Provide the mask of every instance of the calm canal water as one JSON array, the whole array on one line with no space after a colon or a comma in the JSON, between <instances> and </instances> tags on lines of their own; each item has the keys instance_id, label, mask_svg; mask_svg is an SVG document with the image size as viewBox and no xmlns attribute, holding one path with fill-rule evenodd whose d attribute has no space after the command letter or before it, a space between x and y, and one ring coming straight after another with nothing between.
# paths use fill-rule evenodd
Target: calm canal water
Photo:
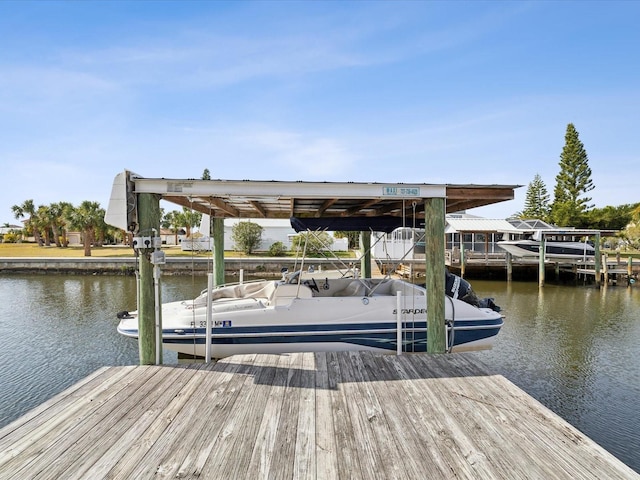
<instances>
[{"instance_id":1,"label":"calm canal water","mask_svg":"<svg viewBox=\"0 0 640 480\"><path fill-rule=\"evenodd\" d=\"M471 281L479 296L491 296L501 305L507 318L493 350L479 353L483 361L596 441L634 469L640 471L640 288L610 287L603 288L547 285L542 290L534 283L518 283ZM137 342L117 335L115 312L135 308L135 278L116 276L13 275L0 277L0 333L4 346L0 354L0 428L102 366L138 364ZM206 286L206 278L163 277L163 301L190 298ZM165 351L165 363L177 362L175 354Z\"/></svg>"}]
</instances>

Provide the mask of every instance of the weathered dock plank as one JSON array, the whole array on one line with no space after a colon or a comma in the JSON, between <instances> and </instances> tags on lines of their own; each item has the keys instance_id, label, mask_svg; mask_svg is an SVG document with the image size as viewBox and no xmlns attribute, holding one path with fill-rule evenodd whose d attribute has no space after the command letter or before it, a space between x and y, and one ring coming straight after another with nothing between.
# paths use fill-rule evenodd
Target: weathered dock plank
<instances>
[{"instance_id":1,"label":"weathered dock plank","mask_svg":"<svg viewBox=\"0 0 640 480\"><path fill-rule=\"evenodd\" d=\"M503 377L491 373L473 354L381 356L365 352L235 356L211 365L111 367L99 371L0 430L0 479L159 478L278 478L297 479L442 478L483 479L539 478L552 479L640 479L639 475Z\"/></svg>"},{"instance_id":2,"label":"weathered dock plank","mask_svg":"<svg viewBox=\"0 0 640 480\"><path fill-rule=\"evenodd\" d=\"M324 479L338 478L337 448L333 418L331 392L326 355L318 355L315 359L315 392L316 396L315 401L315 424L316 430L315 443L316 465L316 474L317 478Z\"/></svg>"},{"instance_id":3,"label":"weathered dock plank","mask_svg":"<svg viewBox=\"0 0 640 480\"><path fill-rule=\"evenodd\" d=\"M210 369L204 366L200 369L205 374L194 378L188 384L186 389L157 420L151 428L140 433L140 438L134 441L133 448L127 452L122 468L118 464L109 474L107 478L122 479L154 477L158 474L164 474L166 457L174 451L177 455L184 449L193 449L208 457L213 448L210 441L194 445L193 440L198 437L199 428L211 428L212 432L206 432L206 439L216 438L220 429L223 428L226 416L233 407L241 390L241 385L247 381L247 377L243 375L235 375L240 366L222 364L223 371ZM198 407L212 398L202 398L210 392L209 387L224 379L229 379L222 394L230 396L221 411L217 422L211 423L205 415L210 411L199 412ZM250 367L252 358L247 358L244 367ZM210 402L209 406L213 406L216 402Z\"/></svg>"}]
</instances>

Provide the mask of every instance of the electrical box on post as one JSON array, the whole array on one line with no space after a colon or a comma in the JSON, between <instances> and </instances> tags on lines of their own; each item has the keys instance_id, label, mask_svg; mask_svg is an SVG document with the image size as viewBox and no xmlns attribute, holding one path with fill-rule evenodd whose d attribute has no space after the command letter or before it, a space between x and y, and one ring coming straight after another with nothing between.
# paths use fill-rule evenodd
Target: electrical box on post
<instances>
[{"instance_id":1,"label":"electrical box on post","mask_svg":"<svg viewBox=\"0 0 640 480\"><path fill-rule=\"evenodd\" d=\"M154 247L153 238L156 238L154 237L134 237L133 240L133 245L134 249L149 249Z\"/></svg>"},{"instance_id":2,"label":"electrical box on post","mask_svg":"<svg viewBox=\"0 0 640 480\"><path fill-rule=\"evenodd\" d=\"M162 265L166 264L165 253L161 251L154 251L151 256L151 261L150 259L151 264L156 265Z\"/></svg>"}]
</instances>

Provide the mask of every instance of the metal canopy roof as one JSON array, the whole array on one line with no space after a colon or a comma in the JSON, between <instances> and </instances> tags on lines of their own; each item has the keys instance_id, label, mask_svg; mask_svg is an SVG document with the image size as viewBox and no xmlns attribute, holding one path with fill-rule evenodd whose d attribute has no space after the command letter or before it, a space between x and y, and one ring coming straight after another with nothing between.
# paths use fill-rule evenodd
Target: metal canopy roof
<instances>
[{"instance_id":1,"label":"metal canopy roof","mask_svg":"<svg viewBox=\"0 0 640 480\"><path fill-rule=\"evenodd\" d=\"M473 208L513 199L515 190L520 185L457 185L367 183L261 181L149 179L132 177L136 193L159 193L164 200L218 217L261 218L372 216L390 215L395 216L412 215L415 201L416 216L424 219L424 200L428 198L446 198L446 209L447 213Z\"/></svg>"},{"instance_id":2,"label":"metal canopy roof","mask_svg":"<svg viewBox=\"0 0 640 480\"><path fill-rule=\"evenodd\" d=\"M277 181L177 179L155 178L144 178L127 170L116 176L107 215L114 225L129 224L113 216L126 215L132 211L134 194L149 193L160 195L163 200L217 217L253 218L330 217L413 216L415 206L415 218L424 218L425 198L446 198L446 213L459 211L514 199L514 189L521 185L455 185L387 183Z\"/></svg>"},{"instance_id":3,"label":"metal canopy roof","mask_svg":"<svg viewBox=\"0 0 640 480\"><path fill-rule=\"evenodd\" d=\"M498 219L472 218L455 218L447 217L446 224L445 233L449 233L488 232L511 232L516 233L520 231L506 220Z\"/></svg>"}]
</instances>

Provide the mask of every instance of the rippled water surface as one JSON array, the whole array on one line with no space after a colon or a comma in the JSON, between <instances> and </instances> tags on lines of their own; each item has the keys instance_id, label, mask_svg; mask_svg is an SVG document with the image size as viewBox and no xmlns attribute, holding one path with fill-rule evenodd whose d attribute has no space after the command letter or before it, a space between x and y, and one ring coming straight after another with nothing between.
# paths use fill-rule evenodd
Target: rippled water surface
<instances>
[{"instance_id":1,"label":"rippled water surface","mask_svg":"<svg viewBox=\"0 0 640 480\"><path fill-rule=\"evenodd\" d=\"M0 336L4 347L0 352L0 427L103 366L138 364L139 360L137 342L116 333L117 311L136 308L136 285L134 277L116 276L52 275L13 275L0 277ZM165 301L191 297L202 289L201 279L167 277L163 284L162 294ZM177 359L174 352L164 352L165 363L175 363Z\"/></svg>"},{"instance_id":2,"label":"rippled water surface","mask_svg":"<svg viewBox=\"0 0 640 480\"><path fill-rule=\"evenodd\" d=\"M506 313L506 322L493 350L479 353L483 361L585 433L634 469L640 472L640 288L611 287L603 288L546 285L542 290L534 283L518 283L471 281L479 296L493 296ZM135 308L135 278L112 276L12 275L0 277L0 333L4 346L0 354L0 428L102 366L138 364L137 342L117 334L115 312ZM206 279L187 277L163 277L163 302L192 297L206 286ZM175 354L164 351L165 363L176 363Z\"/></svg>"}]
</instances>

